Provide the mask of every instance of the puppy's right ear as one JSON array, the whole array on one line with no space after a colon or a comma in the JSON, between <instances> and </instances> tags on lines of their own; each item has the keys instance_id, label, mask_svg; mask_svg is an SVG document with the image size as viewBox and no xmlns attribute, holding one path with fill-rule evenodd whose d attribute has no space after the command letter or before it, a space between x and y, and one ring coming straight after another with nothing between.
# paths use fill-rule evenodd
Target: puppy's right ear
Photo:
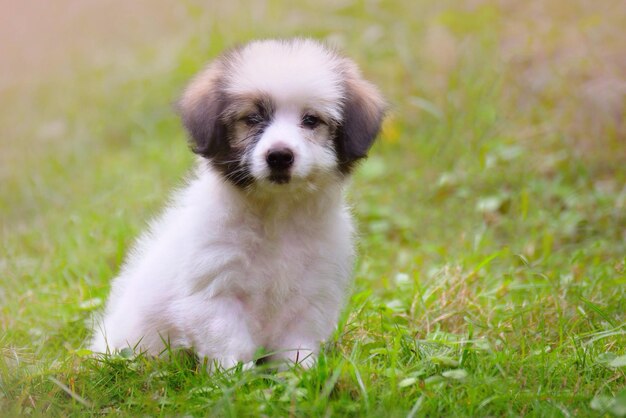
<instances>
[{"instance_id":1,"label":"puppy's right ear","mask_svg":"<svg viewBox=\"0 0 626 418\"><path fill-rule=\"evenodd\" d=\"M206 158L212 158L227 146L226 127L220 117L226 106L225 96L220 86L222 78L222 69L219 63L214 63L202 72L189 84L178 103L177 108L180 114L184 126L189 134L192 151Z\"/></svg>"},{"instance_id":2,"label":"puppy's right ear","mask_svg":"<svg viewBox=\"0 0 626 418\"><path fill-rule=\"evenodd\" d=\"M346 59L344 63L345 89L344 116L339 126L336 143L339 160L339 168L344 173L350 173L356 162L366 157L368 152L379 132L386 108L386 104L383 98L375 86L363 79L356 65L351 61Z\"/></svg>"}]
</instances>

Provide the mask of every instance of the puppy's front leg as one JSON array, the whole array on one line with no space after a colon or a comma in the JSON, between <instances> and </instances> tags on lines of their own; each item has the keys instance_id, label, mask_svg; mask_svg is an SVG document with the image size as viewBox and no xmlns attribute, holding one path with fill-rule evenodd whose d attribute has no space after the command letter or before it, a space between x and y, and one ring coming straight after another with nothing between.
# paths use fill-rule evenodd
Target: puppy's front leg
<instances>
[{"instance_id":1,"label":"puppy's front leg","mask_svg":"<svg viewBox=\"0 0 626 418\"><path fill-rule=\"evenodd\" d=\"M316 362L322 340L328 337L332 332L334 328L336 313L330 309L324 313L307 305L307 308L299 310L298 314L294 315L271 349L274 353L271 357L271 361L279 361L284 362L288 365L298 364L307 369L313 366Z\"/></svg>"},{"instance_id":2,"label":"puppy's front leg","mask_svg":"<svg viewBox=\"0 0 626 418\"><path fill-rule=\"evenodd\" d=\"M208 359L209 372L215 364L221 369L228 369L236 366L239 362L243 362L245 367L249 366L257 349L257 345L253 339L248 327L247 315L239 298L224 296L205 299L196 298L192 301L188 301L181 307L186 313L189 335L193 335L193 346L200 358Z\"/></svg>"},{"instance_id":3,"label":"puppy's front leg","mask_svg":"<svg viewBox=\"0 0 626 418\"><path fill-rule=\"evenodd\" d=\"M275 352L271 357L271 361L278 361L284 363L279 367L284 368L287 366L297 364L306 369L312 367L316 362L319 351L320 341L307 335L293 334L283 336Z\"/></svg>"}]
</instances>

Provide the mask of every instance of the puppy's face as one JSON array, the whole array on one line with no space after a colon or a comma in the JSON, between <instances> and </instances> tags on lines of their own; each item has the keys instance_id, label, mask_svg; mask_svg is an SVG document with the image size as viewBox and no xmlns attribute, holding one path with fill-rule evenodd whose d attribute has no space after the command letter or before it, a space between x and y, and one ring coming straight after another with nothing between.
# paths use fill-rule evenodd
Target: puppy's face
<instances>
[{"instance_id":1,"label":"puppy's face","mask_svg":"<svg viewBox=\"0 0 626 418\"><path fill-rule=\"evenodd\" d=\"M227 180L240 187L279 188L286 184L314 187L334 179L340 179L351 171L356 161L365 157L379 130L384 108L384 102L374 87L362 79L355 65L313 41L307 40L286 41L257 41L223 55L214 62L191 83L181 99L180 106L183 121L190 134L194 151L206 158Z\"/></svg>"}]
</instances>

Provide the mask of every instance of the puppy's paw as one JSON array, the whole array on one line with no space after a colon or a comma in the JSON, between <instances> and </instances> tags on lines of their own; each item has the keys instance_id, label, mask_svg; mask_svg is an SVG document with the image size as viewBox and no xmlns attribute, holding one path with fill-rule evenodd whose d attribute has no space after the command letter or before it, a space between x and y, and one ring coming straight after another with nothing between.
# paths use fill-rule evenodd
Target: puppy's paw
<instances>
[{"instance_id":1,"label":"puppy's paw","mask_svg":"<svg viewBox=\"0 0 626 418\"><path fill-rule=\"evenodd\" d=\"M271 363L276 363L276 366L279 371L285 371L295 367L300 367L304 369L309 369L313 367L317 360L317 354L314 350L302 348L298 349L286 350L278 354L274 354L270 359Z\"/></svg>"},{"instance_id":2,"label":"puppy's paw","mask_svg":"<svg viewBox=\"0 0 626 418\"><path fill-rule=\"evenodd\" d=\"M295 364L303 368L304 369L308 369L314 366L316 362L317 358L316 353L311 350L305 349L296 350L295 356L291 360Z\"/></svg>"},{"instance_id":3,"label":"puppy's paw","mask_svg":"<svg viewBox=\"0 0 626 418\"><path fill-rule=\"evenodd\" d=\"M248 370L254 366L254 361L243 362L239 361L233 356L220 357L222 358L208 359L206 365L207 371L210 375L217 372L224 373L231 373L236 371L240 363L242 366L242 370Z\"/></svg>"}]
</instances>

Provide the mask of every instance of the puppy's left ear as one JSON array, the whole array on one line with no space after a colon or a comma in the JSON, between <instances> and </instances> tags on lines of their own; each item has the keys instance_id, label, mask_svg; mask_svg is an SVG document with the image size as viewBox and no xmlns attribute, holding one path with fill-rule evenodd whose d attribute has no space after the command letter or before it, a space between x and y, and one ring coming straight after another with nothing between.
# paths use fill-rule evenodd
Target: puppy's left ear
<instances>
[{"instance_id":1,"label":"puppy's left ear","mask_svg":"<svg viewBox=\"0 0 626 418\"><path fill-rule=\"evenodd\" d=\"M202 72L189 84L178 103L177 108L184 125L190 136L189 141L193 152L207 158L216 157L227 145L226 134L226 127L221 119L221 115L226 105L223 92L220 87L223 72L219 61L214 63Z\"/></svg>"},{"instance_id":2,"label":"puppy's left ear","mask_svg":"<svg viewBox=\"0 0 626 418\"><path fill-rule=\"evenodd\" d=\"M343 119L339 127L336 144L338 153L340 170L346 174L350 172L358 160L365 158L380 130L386 107L385 101L375 86L362 78L355 65L351 64L346 71L345 90L345 97Z\"/></svg>"}]
</instances>

